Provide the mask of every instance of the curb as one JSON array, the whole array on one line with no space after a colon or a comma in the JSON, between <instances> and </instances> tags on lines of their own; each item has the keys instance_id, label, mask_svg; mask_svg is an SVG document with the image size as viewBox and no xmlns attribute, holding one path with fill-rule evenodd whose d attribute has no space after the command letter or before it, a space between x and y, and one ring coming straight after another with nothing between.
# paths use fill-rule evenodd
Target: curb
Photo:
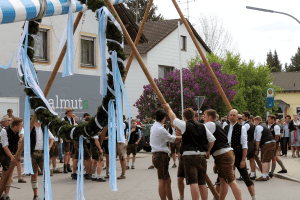
<instances>
[{"instance_id":1,"label":"curb","mask_svg":"<svg viewBox=\"0 0 300 200\"><path fill-rule=\"evenodd\" d=\"M274 173L274 177L282 179L296 182L300 183L300 179L294 178L290 176L282 174L276 173Z\"/></svg>"}]
</instances>

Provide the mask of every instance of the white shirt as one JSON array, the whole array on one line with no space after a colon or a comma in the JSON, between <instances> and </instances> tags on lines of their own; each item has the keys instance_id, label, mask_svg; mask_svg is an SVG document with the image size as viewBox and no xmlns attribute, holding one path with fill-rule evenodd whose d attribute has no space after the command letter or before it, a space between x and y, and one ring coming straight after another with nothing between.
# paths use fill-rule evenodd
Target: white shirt
<instances>
[{"instance_id":1,"label":"white shirt","mask_svg":"<svg viewBox=\"0 0 300 200\"><path fill-rule=\"evenodd\" d=\"M222 128L224 129L228 124L225 120L225 122L223 124Z\"/></svg>"},{"instance_id":2,"label":"white shirt","mask_svg":"<svg viewBox=\"0 0 300 200\"><path fill-rule=\"evenodd\" d=\"M276 125L274 127L275 136L278 135L280 135L280 126ZM273 124L271 125L270 126L268 125L269 130Z\"/></svg>"},{"instance_id":3,"label":"white shirt","mask_svg":"<svg viewBox=\"0 0 300 200\"><path fill-rule=\"evenodd\" d=\"M249 123L245 123L247 124L244 124L244 126L246 129L247 132L250 128L250 127Z\"/></svg>"},{"instance_id":4,"label":"white shirt","mask_svg":"<svg viewBox=\"0 0 300 200\"><path fill-rule=\"evenodd\" d=\"M168 131L164 128L163 124L159 123L160 122L155 122L151 128L150 131L150 145L152 149L151 152L160 152L171 153L170 149L167 146L166 142L173 142L176 140L176 136L170 135Z\"/></svg>"},{"instance_id":5,"label":"white shirt","mask_svg":"<svg viewBox=\"0 0 300 200\"><path fill-rule=\"evenodd\" d=\"M248 148L247 143L247 132L245 127L243 126L242 125L241 136L240 142L241 144L243 149L247 149ZM233 127L237 122L233 125L230 123L229 129L227 137L229 145L231 146L231 142L232 136Z\"/></svg>"},{"instance_id":6,"label":"white shirt","mask_svg":"<svg viewBox=\"0 0 300 200\"><path fill-rule=\"evenodd\" d=\"M0 140L3 148L4 147L9 145L6 129L5 131L5 128L3 128L0 133ZM24 135L24 130L23 127L21 131L19 131L19 138L23 133Z\"/></svg>"},{"instance_id":7,"label":"white shirt","mask_svg":"<svg viewBox=\"0 0 300 200\"><path fill-rule=\"evenodd\" d=\"M263 128L261 125L257 125L255 129L254 135L255 141L261 141L261 139ZM276 141L274 140L270 141L268 141L264 144L272 143Z\"/></svg>"},{"instance_id":8,"label":"white shirt","mask_svg":"<svg viewBox=\"0 0 300 200\"><path fill-rule=\"evenodd\" d=\"M183 136L184 132L185 134L186 128L186 122L177 118L173 121L173 125L180 129ZM205 125L206 132L206 136L209 143L214 142L216 140L212 133L206 128L206 127ZM207 153L205 152L200 152L190 151L186 151L181 155L204 155Z\"/></svg>"},{"instance_id":9,"label":"white shirt","mask_svg":"<svg viewBox=\"0 0 300 200\"><path fill-rule=\"evenodd\" d=\"M66 116L67 117L70 124L71 125L76 125L72 123L71 118L69 118ZM62 118L62 121L65 121L65 118ZM73 118L74 122L75 124L75 120Z\"/></svg>"},{"instance_id":10,"label":"white shirt","mask_svg":"<svg viewBox=\"0 0 300 200\"><path fill-rule=\"evenodd\" d=\"M35 126L36 134L36 145L34 150L44 150L44 140L43 136L44 136L41 126L39 128ZM49 129L48 130L48 136L49 140L54 139L54 137L52 133L51 133Z\"/></svg>"},{"instance_id":11,"label":"white shirt","mask_svg":"<svg viewBox=\"0 0 300 200\"><path fill-rule=\"evenodd\" d=\"M215 133L216 129L216 124L213 122L210 121L204 124L209 131L213 134ZM217 156L228 152L232 150L233 150L233 149L229 147L230 148L223 148L218 150L213 153L213 156Z\"/></svg>"}]
</instances>

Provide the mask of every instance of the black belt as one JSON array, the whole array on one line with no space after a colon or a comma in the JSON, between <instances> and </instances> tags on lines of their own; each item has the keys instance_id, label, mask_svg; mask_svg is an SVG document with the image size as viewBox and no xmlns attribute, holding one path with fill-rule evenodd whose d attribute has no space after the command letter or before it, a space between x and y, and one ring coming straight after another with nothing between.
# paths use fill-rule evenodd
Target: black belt
<instances>
[{"instance_id":1,"label":"black belt","mask_svg":"<svg viewBox=\"0 0 300 200\"><path fill-rule=\"evenodd\" d=\"M43 150L34 150L34 152L43 153L45 151Z\"/></svg>"}]
</instances>

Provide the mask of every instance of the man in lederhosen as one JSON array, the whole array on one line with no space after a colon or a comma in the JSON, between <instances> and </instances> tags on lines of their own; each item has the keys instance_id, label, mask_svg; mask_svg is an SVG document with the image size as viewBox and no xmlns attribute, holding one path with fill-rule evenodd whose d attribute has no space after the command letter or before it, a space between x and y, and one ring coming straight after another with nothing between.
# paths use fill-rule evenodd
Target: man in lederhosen
<instances>
[{"instance_id":1,"label":"man in lederhosen","mask_svg":"<svg viewBox=\"0 0 300 200\"><path fill-rule=\"evenodd\" d=\"M170 119L174 126L180 129L182 134L182 153L184 167L184 171L187 185L190 185L192 198L195 199L199 199L201 194L201 200L206 200L208 197L208 192L205 179L206 177L207 166L206 159L208 159L210 155L210 151L213 146L215 138L209 130L202 124L198 122L194 121L194 111L191 107L184 110L183 115L184 121L178 119L168 104L164 104L163 107L167 112Z\"/></svg>"},{"instance_id":2,"label":"man in lederhosen","mask_svg":"<svg viewBox=\"0 0 300 200\"><path fill-rule=\"evenodd\" d=\"M268 172L269 172L270 167L270 163L275 151L276 146L274 137L272 135L270 131L262 122L262 117L258 116L254 118L254 122L256 126L255 131L256 151L256 155L258 154L258 150L259 146L261 149L261 153L262 171L262 176L256 179L256 181L265 181L269 180Z\"/></svg>"},{"instance_id":3,"label":"man in lederhosen","mask_svg":"<svg viewBox=\"0 0 300 200\"><path fill-rule=\"evenodd\" d=\"M235 159L233 149L229 146L226 133L224 129L216 122L216 111L212 109L204 111L205 117L205 125L213 134L216 139L213 147L210 152L215 159L214 172L218 174L218 177L220 181L219 198L221 200L225 199L228 191L228 185L230 186L235 197L235 199L240 200L242 199L241 189L237 183L233 172L233 168Z\"/></svg>"},{"instance_id":4,"label":"man in lederhosen","mask_svg":"<svg viewBox=\"0 0 300 200\"><path fill-rule=\"evenodd\" d=\"M271 172L270 171L269 175L272 179L276 166L276 162L281 166L282 170L277 173L287 173L287 171L281 160L279 159L278 155L278 151L280 140L280 127L275 123L276 119L276 116L274 115L269 115L268 118L268 127L270 130L272 134L275 139L276 143L276 150L272 159L272 163Z\"/></svg>"},{"instance_id":5,"label":"man in lederhosen","mask_svg":"<svg viewBox=\"0 0 300 200\"><path fill-rule=\"evenodd\" d=\"M7 172L12 162L16 163L15 156L14 156L16 153L18 149L18 143L21 143L23 140L23 136L21 131L23 127L23 120L20 118L14 118L13 122L9 125L2 129L1 133L0 134L1 141L0 154L0 161L3 168L2 174L2 178L8 176L7 186L11 186L11 179L13 174L13 170L9 175L8 172ZM6 200L10 200L9 195L10 187L6 187L5 190L4 195L0 198Z\"/></svg>"},{"instance_id":6,"label":"man in lederhosen","mask_svg":"<svg viewBox=\"0 0 300 200\"><path fill-rule=\"evenodd\" d=\"M134 119L132 119L131 122L131 130L129 134L128 132L128 137L130 133L130 135L127 147L127 164L126 169L130 169L129 165L130 159L130 154L133 154L132 160L132 164L131 169L135 169L135 166L134 166L136 158L138 144L140 141L142 136L141 133L140 127L137 126L137 121Z\"/></svg>"},{"instance_id":7,"label":"man in lederhosen","mask_svg":"<svg viewBox=\"0 0 300 200\"><path fill-rule=\"evenodd\" d=\"M254 185L249 176L248 173L246 165L247 149L247 133L246 128L238 123L237 124L238 118L238 112L236 109L232 109L229 114L229 118L230 124L225 127L224 129L226 132L229 145L232 147L235 155L235 161L234 165L238 170L242 177L246 185L253 200L255 200L256 199Z\"/></svg>"},{"instance_id":8,"label":"man in lederhosen","mask_svg":"<svg viewBox=\"0 0 300 200\"><path fill-rule=\"evenodd\" d=\"M40 167L41 171L43 171L44 163L44 127L40 125L43 124L37 121L30 134L31 146L31 155L32 161L33 175L31 175L31 182L34 195L33 200L38 200L38 180L37 178L38 174L38 170ZM53 145L54 137L50 131L48 129L49 147L49 151Z\"/></svg>"},{"instance_id":9,"label":"man in lederhosen","mask_svg":"<svg viewBox=\"0 0 300 200\"><path fill-rule=\"evenodd\" d=\"M256 176L255 169L255 162L254 158L256 150L256 146L254 138L254 134L255 126L250 122L249 117L250 119L250 114L248 111L244 111L242 114L243 124L245 126L247 133L248 148L247 155L247 159L249 160L251 169L250 178L251 180L255 180Z\"/></svg>"},{"instance_id":10,"label":"man in lederhosen","mask_svg":"<svg viewBox=\"0 0 300 200\"><path fill-rule=\"evenodd\" d=\"M63 140L64 150L65 151L64 158L64 173L72 172L72 170L70 166L70 163L71 153L73 149L74 142L67 140ZM67 107L65 114L67 115L61 120L69 122L70 125L75 125L75 121L72 117L74 109L71 108L71 107Z\"/></svg>"}]
</instances>

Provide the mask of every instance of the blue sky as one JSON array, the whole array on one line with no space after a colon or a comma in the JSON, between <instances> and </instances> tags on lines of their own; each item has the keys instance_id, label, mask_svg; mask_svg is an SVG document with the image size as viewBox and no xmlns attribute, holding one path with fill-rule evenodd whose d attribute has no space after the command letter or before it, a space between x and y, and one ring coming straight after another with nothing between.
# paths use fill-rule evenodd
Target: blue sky
<instances>
[{"instance_id":1,"label":"blue sky","mask_svg":"<svg viewBox=\"0 0 300 200\"><path fill-rule=\"evenodd\" d=\"M193 24L197 24L197 19L200 14L214 14L221 18L227 29L231 31L236 45L235 49L241 54L242 59L248 61L251 59L261 63L266 63L266 54L271 49L273 53L276 48L281 64L290 63L291 56L295 54L300 43L300 25L293 19L287 16L279 14L269 13L251 10L246 9L246 6L258 7L287 13L295 17L300 21L300 14L299 10L300 6L300 1L298 0L273 1L269 0L214 0L207 1L199 0L189 0L190 14L190 20ZM173 5L171 0L154 0L154 3L158 6L159 12L165 17L169 19L180 18ZM184 2L188 0L180 0L180 7L185 15L187 16L187 6Z\"/></svg>"}]
</instances>

